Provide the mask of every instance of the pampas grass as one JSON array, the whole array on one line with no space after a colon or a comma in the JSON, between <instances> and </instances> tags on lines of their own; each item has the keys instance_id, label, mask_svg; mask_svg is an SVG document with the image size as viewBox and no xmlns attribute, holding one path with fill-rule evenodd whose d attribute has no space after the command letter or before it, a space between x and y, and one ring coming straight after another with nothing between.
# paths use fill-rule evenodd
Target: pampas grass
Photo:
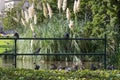
<instances>
[{"instance_id":1,"label":"pampas grass","mask_svg":"<svg viewBox=\"0 0 120 80\"><path fill-rule=\"evenodd\" d=\"M48 18L48 11L46 7L45 3L43 3L43 13L45 18Z\"/></svg>"},{"instance_id":2,"label":"pampas grass","mask_svg":"<svg viewBox=\"0 0 120 80\"><path fill-rule=\"evenodd\" d=\"M34 4L33 2L32 4L29 8L28 11L30 20L31 19L32 19L35 13Z\"/></svg>"},{"instance_id":3,"label":"pampas grass","mask_svg":"<svg viewBox=\"0 0 120 80\"><path fill-rule=\"evenodd\" d=\"M77 3L76 8L77 6L77 12L79 12L80 8L80 0L78 0Z\"/></svg>"},{"instance_id":4,"label":"pampas grass","mask_svg":"<svg viewBox=\"0 0 120 80\"><path fill-rule=\"evenodd\" d=\"M66 13L66 17L68 21L70 20L71 16L71 14L69 8L67 8Z\"/></svg>"},{"instance_id":5,"label":"pampas grass","mask_svg":"<svg viewBox=\"0 0 120 80\"><path fill-rule=\"evenodd\" d=\"M53 15L52 10L50 6L48 2L47 5L47 6L49 18L52 18L52 13Z\"/></svg>"},{"instance_id":6,"label":"pampas grass","mask_svg":"<svg viewBox=\"0 0 120 80\"><path fill-rule=\"evenodd\" d=\"M67 0L63 0L63 4L62 7L63 13L66 9L67 5Z\"/></svg>"},{"instance_id":7,"label":"pampas grass","mask_svg":"<svg viewBox=\"0 0 120 80\"><path fill-rule=\"evenodd\" d=\"M77 12L77 1L76 0L74 1L73 10L74 14L78 13Z\"/></svg>"},{"instance_id":8,"label":"pampas grass","mask_svg":"<svg viewBox=\"0 0 120 80\"><path fill-rule=\"evenodd\" d=\"M24 11L25 16L25 20L28 24L29 22L29 15L27 11Z\"/></svg>"},{"instance_id":9,"label":"pampas grass","mask_svg":"<svg viewBox=\"0 0 120 80\"><path fill-rule=\"evenodd\" d=\"M37 17L35 13L34 18L34 24L37 24Z\"/></svg>"},{"instance_id":10,"label":"pampas grass","mask_svg":"<svg viewBox=\"0 0 120 80\"><path fill-rule=\"evenodd\" d=\"M62 4L63 0L58 0L58 1L57 5L60 13L62 6Z\"/></svg>"}]
</instances>

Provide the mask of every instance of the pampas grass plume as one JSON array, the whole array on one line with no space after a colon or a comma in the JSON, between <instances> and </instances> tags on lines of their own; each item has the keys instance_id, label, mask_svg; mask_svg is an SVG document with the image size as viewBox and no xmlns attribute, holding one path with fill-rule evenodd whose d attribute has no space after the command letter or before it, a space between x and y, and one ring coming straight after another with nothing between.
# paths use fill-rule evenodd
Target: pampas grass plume
<instances>
[{"instance_id":1,"label":"pampas grass plume","mask_svg":"<svg viewBox=\"0 0 120 80\"><path fill-rule=\"evenodd\" d=\"M77 3L76 7L77 5L77 12L79 12L80 8L80 0L78 0Z\"/></svg>"},{"instance_id":2,"label":"pampas grass plume","mask_svg":"<svg viewBox=\"0 0 120 80\"><path fill-rule=\"evenodd\" d=\"M48 18L48 11L46 7L45 3L43 3L43 13L45 18Z\"/></svg>"},{"instance_id":3,"label":"pampas grass plume","mask_svg":"<svg viewBox=\"0 0 120 80\"><path fill-rule=\"evenodd\" d=\"M32 19L35 13L34 4L33 2L30 8L29 6L28 12L29 14L29 18Z\"/></svg>"},{"instance_id":4,"label":"pampas grass plume","mask_svg":"<svg viewBox=\"0 0 120 80\"><path fill-rule=\"evenodd\" d=\"M67 0L63 0L63 6L62 7L63 11L65 11L67 6Z\"/></svg>"},{"instance_id":5,"label":"pampas grass plume","mask_svg":"<svg viewBox=\"0 0 120 80\"><path fill-rule=\"evenodd\" d=\"M52 16L52 10L48 2L47 4L48 12L50 19Z\"/></svg>"},{"instance_id":6,"label":"pampas grass plume","mask_svg":"<svg viewBox=\"0 0 120 80\"><path fill-rule=\"evenodd\" d=\"M70 20L71 14L69 8L67 8L66 12L66 16L67 20Z\"/></svg>"},{"instance_id":7,"label":"pampas grass plume","mask_svg":"<svg viewBox=\"0 0 120 80\"><path fill-rule=\"evenodd\" d=\"M74 3L73 10L75 15L77 12L77 1L75 0Z\"/></svg>"},{"instance_id":8,"label":"pampas grass plume","mask_svg":"<svg viewBox=\"0 0 120 80\"><path fill-rule=\"evenodd\" d=\"M58 5L59 13L62 7L62 4L63 0L58 0L57 7Z\"/></svg>"},{"instance_id":9,"label":"pampas grass plume","mask_svg":"<svg viewBox=\"0 0 120 80\"><path fill-rule=\"evenodd\" d=\"M34 24L37 24L37 17L35 13L34 18Z\"/></svg>"}]
</instances>

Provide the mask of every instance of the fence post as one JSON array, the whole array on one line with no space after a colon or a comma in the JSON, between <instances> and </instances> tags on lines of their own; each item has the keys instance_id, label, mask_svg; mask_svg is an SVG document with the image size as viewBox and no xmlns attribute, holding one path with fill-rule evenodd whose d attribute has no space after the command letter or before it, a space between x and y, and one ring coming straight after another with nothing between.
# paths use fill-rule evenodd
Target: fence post
<instances>
[{"instance_id":1,"label":"fence post","mask_svg":"<svg viewBox=\"0 0 120 80\"><path fill-rule=\"evenodd\" d=\"M14 60L14 66L16 69L17 65L16 67L17 63L17 39L16 38L14 39L15 43L15 47Z\"/></svg>"},{"instance_id":2,"label":"fence post","mask_svg":"<svg viewBox=\"0 0 120 80\"><path fill-rule=\"evenodd\" d=\"M104 43L105 47L104 48L104 68L105 70L107 66L106 65L106 57L107 59L106 55L107 57L106 53L107 54L106 50L107 46L107 37L105 33L105 38Z\"/></svg>"}]
</instances>

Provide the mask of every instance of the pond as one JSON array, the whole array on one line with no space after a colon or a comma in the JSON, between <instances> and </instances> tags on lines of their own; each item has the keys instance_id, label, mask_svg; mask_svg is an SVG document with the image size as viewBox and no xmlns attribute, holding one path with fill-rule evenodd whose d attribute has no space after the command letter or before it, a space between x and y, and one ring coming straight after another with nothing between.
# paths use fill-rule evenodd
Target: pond
<instances>
[{"instance_id":1,"label":"pond","mask_svg":"<svg viewBox=\"0 0 120 80\"><path fill-rule=\"evenodd\" d=\"M76 62L70 62L66 61L68 62L64 61L45 61L38 59L35 60L31 58L27 58L23 59L17 59L17 68L33 69L35 68L34 62L35 63L37 64L40 65L40 69L50 69L51 68L51 64L54 64L59 67L59 66L63 66L74 67L72 66L76 64L84 66L86 70L87 69L90 69L91 64L93 64L93 62L86 62L82 63ZM5 59L2 57L0 57L0 67L10 68L14 67L14 59L12 58L13 59L9 58ZM94 63L97 67L98 63L98 62L94 62Z\"/></svg>"}]
</instances>

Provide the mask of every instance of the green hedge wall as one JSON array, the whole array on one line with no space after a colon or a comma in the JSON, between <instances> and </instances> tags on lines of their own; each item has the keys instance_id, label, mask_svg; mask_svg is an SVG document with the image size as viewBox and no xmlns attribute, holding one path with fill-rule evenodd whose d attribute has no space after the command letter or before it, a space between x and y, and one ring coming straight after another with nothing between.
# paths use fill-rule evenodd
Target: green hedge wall
<instances>
[{"instance_id":1,"label":"green hedge wall","mask_svg":"<svg viewBox=\"0 0 120 80\"><path fill-rule=\"evenodd\" d=\"M0 79L3 80L119 80L120 78L120 71L116 70L111 71L105 70L97 70L95 71L85 70L71 71L67 72L63 70L64 71L50 70L38 70L22 69L6 69L0 68Z\"/></svg>"}]
</instances>

